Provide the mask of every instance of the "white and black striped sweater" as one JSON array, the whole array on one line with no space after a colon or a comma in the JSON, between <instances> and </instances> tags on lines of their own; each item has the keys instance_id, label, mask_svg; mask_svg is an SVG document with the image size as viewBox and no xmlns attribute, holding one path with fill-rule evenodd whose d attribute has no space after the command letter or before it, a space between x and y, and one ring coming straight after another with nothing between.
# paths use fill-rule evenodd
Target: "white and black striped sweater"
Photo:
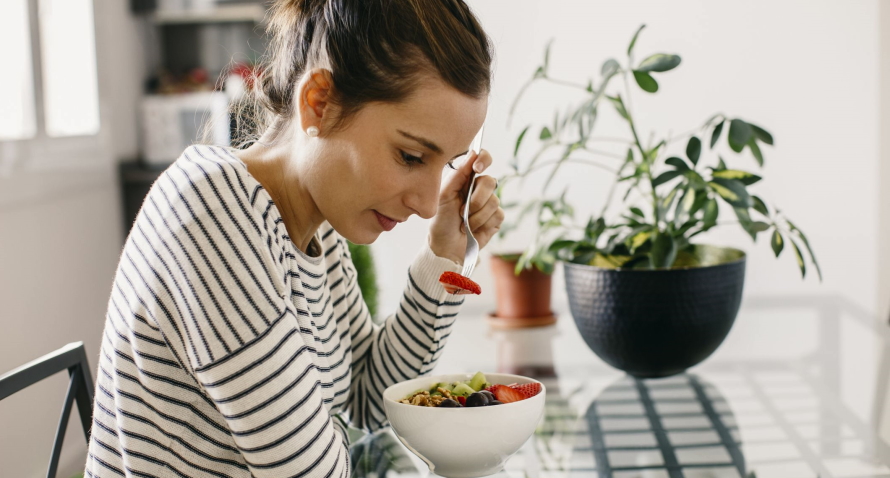
<instances>
[{"instance_id":1,"label":"white and black striped sweater","mask_svg":"<svg viewBox=\"0 0 890 478\"><path fill-rule=\"evenodd\" d=\"M463 299L446 293L437 280L443 270L459 271L459 264L436 256L425 245L409 269L409 280L398 309L382 326L373 324L358 287L346 242L325 222L313 240L315 257L298 250L288 237L280 215L270 196L248 172L246 166L223 147L192 146L156 181L145 200L124 247L110 297L98 369L93 423L85 477L349 477L349 463L346 434L340 417L345 411L353 426L373 431L387 424L380 397L387 385L430 372L441 353Z\"/></svg>"}]
</instances>

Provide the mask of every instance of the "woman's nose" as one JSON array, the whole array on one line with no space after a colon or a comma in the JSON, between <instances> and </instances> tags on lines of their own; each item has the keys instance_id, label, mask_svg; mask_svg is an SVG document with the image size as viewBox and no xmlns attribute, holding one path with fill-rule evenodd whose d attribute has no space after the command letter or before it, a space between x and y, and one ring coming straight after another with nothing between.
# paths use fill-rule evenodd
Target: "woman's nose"
<instances>
[{"instance_id":1,"label":"woman's nose","mask_svg":"<svg viewBox=\"0 0 890 478\"><path fill-rule=\"evenodd\" d=\"M441 180L441 175L434 179L418 181L408 185L409 188L404 200L405 205L423 219L431 219L437 212L439 191Z\"/></svg>"}]
</instances>

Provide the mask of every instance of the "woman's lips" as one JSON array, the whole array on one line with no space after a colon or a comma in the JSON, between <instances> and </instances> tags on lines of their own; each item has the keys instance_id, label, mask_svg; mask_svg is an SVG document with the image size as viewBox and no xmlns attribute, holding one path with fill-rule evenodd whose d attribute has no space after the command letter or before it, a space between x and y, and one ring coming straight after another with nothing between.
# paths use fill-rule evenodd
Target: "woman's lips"
<instances>
[{"instance_id":1,"label":"woman's lips","mask_svg":"<svg viewBox=\"0 0 890 478\"><path fill-rule=\"evenodd\" d=\"M374 211L378 221L382 228L386 231L390 231L400 222L383 215L376 211Z\"/></svg>"}]
</instances>

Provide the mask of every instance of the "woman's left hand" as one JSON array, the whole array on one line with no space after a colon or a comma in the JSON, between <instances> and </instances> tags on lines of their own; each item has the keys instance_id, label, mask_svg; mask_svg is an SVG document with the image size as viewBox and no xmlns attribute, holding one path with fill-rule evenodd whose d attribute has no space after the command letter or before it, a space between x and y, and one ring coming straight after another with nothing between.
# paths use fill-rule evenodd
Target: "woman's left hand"
<instances>
[{"instance_id":1,"label":"woman's left hand","mask_svg":"<svg viewBox=\"0 0 890 478\"><path fill-rule=\"evenodd\" d=\"M429 236L429 243L432 250L437 256L450 259L459 264L463 263L467 242L467 238L463 225L464 202L469 186L469 181L474 168L477 174L470 204L469 224L473 235L482 250L501 227L505 214L495 193L497 182L495 177L478 175L490 166L492 159L487 151L482 150L479 154L471 153L467 160L443 184L440 190L438 211L432 220Z\"/></svg>"}]
</instances>

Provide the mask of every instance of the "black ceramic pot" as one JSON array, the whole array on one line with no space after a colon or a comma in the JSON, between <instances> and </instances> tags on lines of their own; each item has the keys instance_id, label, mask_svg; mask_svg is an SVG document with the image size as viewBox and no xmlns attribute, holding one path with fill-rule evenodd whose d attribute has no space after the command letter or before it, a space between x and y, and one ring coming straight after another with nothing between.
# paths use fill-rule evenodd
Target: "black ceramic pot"
<instances>
[{"instance_id":1,"label":"black ceramic pot","mask_svg":"<svg viewBox=\"0 0 890 478\"><path fill-rule=\"evenodd\" d=\"M659 270L618 270L578 264L564 263L565 280L571 311L578 329L589 347L607 363L634 376L643 378L668 376L680 373L704 360L716 350L731 329L740 306L744 282L746 260L743 251L709 246L695 246L703 258L705 266Z\"/></svg>"}]
</instances>

